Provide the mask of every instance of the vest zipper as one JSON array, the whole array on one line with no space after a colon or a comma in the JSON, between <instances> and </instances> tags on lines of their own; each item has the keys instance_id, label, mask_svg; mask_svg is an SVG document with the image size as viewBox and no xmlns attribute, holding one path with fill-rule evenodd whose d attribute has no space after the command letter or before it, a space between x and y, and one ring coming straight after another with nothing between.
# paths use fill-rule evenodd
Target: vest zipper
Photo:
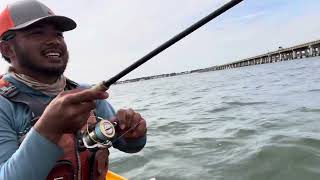
<instances>
[{"instance_id":1,"label":"vest zipper","mask_svg":"<svg viewBox=\"0 0 320 180\"><path fill-rule=\"evenodd\" d=\"M75 141L74 145L75 143L75 149L77 161L77 172L78 180L79 180L83 179L81 177L81 163L80 156L77 145L77 139L75 135L74 137Z\"/></svg>"}]
</instances>

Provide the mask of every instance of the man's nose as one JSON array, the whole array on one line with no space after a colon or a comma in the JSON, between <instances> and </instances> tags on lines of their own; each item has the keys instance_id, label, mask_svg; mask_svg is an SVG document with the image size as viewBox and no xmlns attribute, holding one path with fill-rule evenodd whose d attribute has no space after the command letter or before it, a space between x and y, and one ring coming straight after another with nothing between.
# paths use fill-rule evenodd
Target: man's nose
<instances>
[{"instance_id":1,"label":"man's nose","mask_svg":"<svg viewBox=\"0 0 320 180\"><path fill-rule=\"evenodd\" d=\"M61 44L60 40L57 38L51 38L45 43L48 45L57 45Z\"/></svg>"},{"instance_id":2,"label":"man's nose","mask_svg":"<svg viewBox=\"0 0 320 180\"><path fill-rule=\"evenodd\" d=\"M49 34L46 42L47 45L57 45L61 44L61 40L62 41L60 37L57 36L57 34L51 34L50 36Z\"/></svg>"}]
</instances>

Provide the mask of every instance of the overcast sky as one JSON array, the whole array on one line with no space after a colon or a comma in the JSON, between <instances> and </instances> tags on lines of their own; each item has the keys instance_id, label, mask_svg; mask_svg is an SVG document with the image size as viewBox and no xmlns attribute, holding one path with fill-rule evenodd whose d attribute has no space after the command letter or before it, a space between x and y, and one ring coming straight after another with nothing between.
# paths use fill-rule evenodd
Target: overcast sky
<instances>
[{"instance_id":1,"label":"overcast sky","mask_svg":"<svg viewBox=\"0 0 320 180\"><path fill-rule=\"evenodd\" d=\"M172 37L227 2L227 0L105 0L77 0L71 1L41 0L57 14L70 17L76 21L78 25L77 29L64 34L68 45L70 56L70 62L66 71L66 75L76 81L81 82L96 83L111 77ZM163 52L122 79L124 79L204 68L231 62L275 50L280 46L287 47L306 42L320 39L320 25L319 21L320 13L320 0L244 0L243 2ZM5 72L8 65L3 59L0 63L0 72ZM1 0L0 6L1 11L8 2L13 2L13 0Z\"/></svg>"}]
</instances>

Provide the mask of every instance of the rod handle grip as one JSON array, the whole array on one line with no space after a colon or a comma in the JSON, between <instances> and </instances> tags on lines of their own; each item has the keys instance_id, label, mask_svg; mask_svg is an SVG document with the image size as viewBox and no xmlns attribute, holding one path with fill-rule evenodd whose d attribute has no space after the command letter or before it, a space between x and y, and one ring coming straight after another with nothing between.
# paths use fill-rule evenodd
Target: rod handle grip
<instances>
[{"instance_id":1,"label":"rod handle grip","mask_svg":"<svg viewBox=\"0 0 320 180\"><path fill-rule=\"evenodd\" d=\"M108 90L109 87L106 87L104 84L104 82L101 82L97 84L92 87L91 89L104 92Z\"/></svg>"}]
</instances>

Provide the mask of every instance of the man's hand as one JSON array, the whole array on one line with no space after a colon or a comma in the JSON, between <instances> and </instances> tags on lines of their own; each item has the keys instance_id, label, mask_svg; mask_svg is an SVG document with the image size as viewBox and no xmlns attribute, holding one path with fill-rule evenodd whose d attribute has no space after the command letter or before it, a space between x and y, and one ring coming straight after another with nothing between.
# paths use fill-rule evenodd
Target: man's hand
<instances>
[{"instance_id":1,"label":"man's hand","mask_svg":"<svg viewBox=\"0 0 320 180\"><path fill-rule=\"evenodd\" d=\"M50 103L46 108L44 112L40 118L37 122L34 127L36 131L53 142L57 144L61 137L65 133L73 133L82 128L86 123L90 115L91 110L95 109L95 100L100 99L106 99L108 96L108 93L89 89L84 90L76 89L75 90L67 91L61 93L54 99Z\"/></svg>"},{"instance_id":2,"label":"man's hand","mask_svg":"<svg viewBox=\"0 0 320 180\"><path fill-rule=\"evenodd\" d=\"M147 129L146 127L146 123L145 119L142 118L140 114L136 112L131 109L121 109L117 112L116 116L110 121L114 121L118 123L119 130L118 131L119 135L121 135L125 133L124 138L130 139L134 139L142 137L146 134Z\"/></svg>"}]
</instances>

